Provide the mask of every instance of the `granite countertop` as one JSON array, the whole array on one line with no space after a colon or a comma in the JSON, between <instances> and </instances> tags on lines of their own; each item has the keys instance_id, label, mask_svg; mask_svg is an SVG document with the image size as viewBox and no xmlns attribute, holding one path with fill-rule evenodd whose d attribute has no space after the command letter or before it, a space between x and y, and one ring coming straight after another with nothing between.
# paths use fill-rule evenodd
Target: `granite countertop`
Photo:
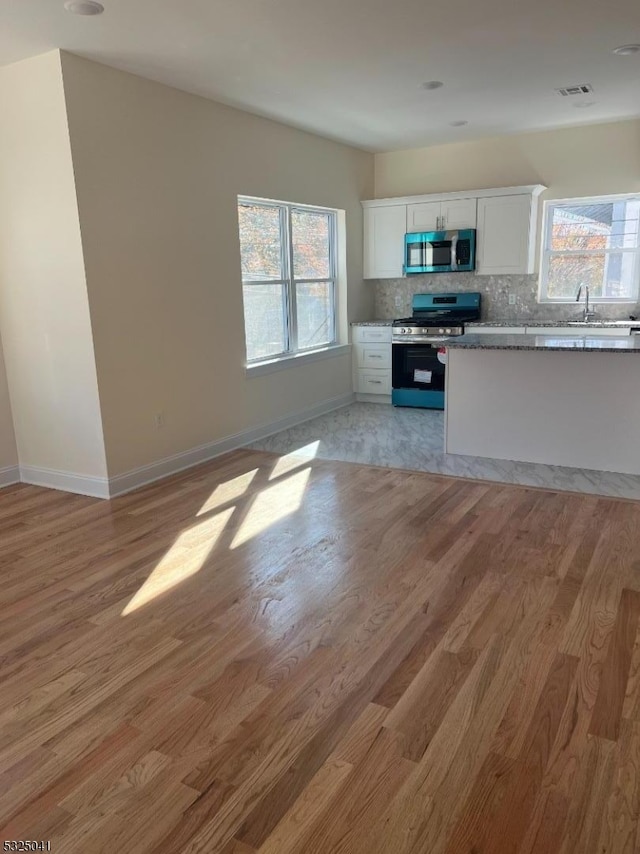
<instances>
[{"instance_id":1,"label":"granite countertop","mask_svg":"<svg viewBox=\"0 0 640 854\"><path fill-rule=\"evenodd\" d=\"M386 320L357 321L351 322L350 326L371 326L375 327L384 326L391 326L394 322L391 318Z\"/></svg>"},{"instance_id":2,"label":"granite countertop","mask_svg":"<svg viewBox=\"0 0 640 854\"><path fill-rule=\"evenodd\" d=\"M457 338L451 338L446 341L446 347L453 349L522 350L538 350L557 351L576 350L584 352L603 352L618 353L631 352L640 353L640 336L636 335L621 338L611 337L599 337L595 334L585 336L545 335L513 334L479 335L466 334Z\"/></svg>"},{"instance_id":3,"label":"granite countertop","mask_svg":"<svg viewBox=\"0 0 640 854\"><path fill-rule=\"evenodd\" d=\"M578 324L577 328L599 328L640 327L640 321L625 320L613 321L590 321L586 323L574 320L556 321L538 321L534 319L526 320L500 321L485 321L467 322L464 326L468 328L475 327L528 327L561 327L572 326Z\"/></svg>"},{"instance_id":4,"label":"granite countertop","mask_svg":"<svg viewBox=\"0 0 640 854\"><path fill-rule=\"evenodd\" d=\"M555 327L564 327L575 324L576 320L552 321L537 321L533 319L508 321L500 320L488 320L465 323L466 328L479 327L524 327L529 326L554 328ZM577 329L584 328L617 328L631 327L640 328L640 321L622 320L618 321L591 321L585 324L578 321ZM350 326L392 326L394 319L384 319L382 320L358 321L351 322Z\"/></svg>"}]
</instances>

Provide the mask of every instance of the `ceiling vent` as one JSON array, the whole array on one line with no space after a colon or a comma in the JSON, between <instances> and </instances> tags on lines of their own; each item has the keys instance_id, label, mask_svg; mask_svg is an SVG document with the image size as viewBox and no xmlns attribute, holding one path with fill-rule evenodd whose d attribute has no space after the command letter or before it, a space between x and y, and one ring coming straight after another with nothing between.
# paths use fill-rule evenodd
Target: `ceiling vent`
<instances>
[{"instance_id":1,"label":"ceiling vent","mask_svg":"<svg viewBox=\"0 0 640 854\"><path fill-rule=\"evenodd\" d=\"M556 89L555 91L563 97L572 96L581 96L587 94L593 93L593 87L589 84L579 84L581 85L570 86Z\"/></svg>"}]
</instances>

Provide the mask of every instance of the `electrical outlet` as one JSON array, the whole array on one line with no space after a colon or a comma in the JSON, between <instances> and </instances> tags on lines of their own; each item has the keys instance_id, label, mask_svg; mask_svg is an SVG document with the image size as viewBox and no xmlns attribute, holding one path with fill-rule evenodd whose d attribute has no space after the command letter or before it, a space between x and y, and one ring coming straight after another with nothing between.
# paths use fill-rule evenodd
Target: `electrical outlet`
<instances>
[{"instance_id":1,"label":"electrical outlet","mask_svg":"<svg viewBox=\"0 0 640 854\"><path fill-rule=\"evenodd\" d=\"M516 295L514 294L509 294L508 297L508 304L512 306L517 304L516 303Z\"/></svg>"},{"instance_id":2,"label":"electrical outlet","mask_svg":"<svg viewBox=\"0 0 640 854\"><path fill-rule=\"evenodd\" d=\"M155 414L153 418L154 429L159 430L163 428L165 423L164 418L164 413L160 412Z\"/></svg>"},{"instance_id":3,"label":"electrical outlet","mask_svg":"<svg viewBox=\"0 0 640 854\"><path fill-rule=\"evenodd\" d=\"M396 294L395 299L395 307L399 309L402 305L402 297Z\"/></svg>"}]
</instances>

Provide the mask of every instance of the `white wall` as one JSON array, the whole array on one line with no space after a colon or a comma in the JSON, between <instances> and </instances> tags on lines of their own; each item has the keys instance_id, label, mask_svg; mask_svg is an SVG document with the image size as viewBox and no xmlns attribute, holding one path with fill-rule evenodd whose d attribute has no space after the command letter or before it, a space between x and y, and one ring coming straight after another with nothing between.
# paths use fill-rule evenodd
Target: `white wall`
<instances>
[{"instance_id":1,"label":"white wall","mask_svg":"<svg viewBox=\"0 0 640 854\"><path fill-rule=\"evenodd\" d=\"M82 251L59 53L55 52L0 69L0 101L3 110L0 125L0 322L20 466L71 473L89 477L105 477L106 465Z\"/></svg>"},{"instance_id":2,"label":"white wall","mask_svg":"<svg viewBox=\"0 0 640 854\"><path fill-rule=\"evenodd\" d=\"M286 416L351 391L351 358L349 354L257 378L246 378L236 199L242 194L346 209L349 320L373 316L373 292L362 280L362 215L360 200L373 194L373 155L170 88L64 53L62 60L107 453L110 477L174 454ZM153 430L153 415L164 412L165 428Z\"/></svg>"},{"instance_id":3,"label":"white wall","mask_svg":"<svg viewBox=\"0 0 640 854\"><path fill-rule=\"evenodd\" d=\"M375 196L379 198L435 192L465 190L541 183L549 188L542 198L564 198L640 191L640 120L629 121L507 136L375 155Z\"/></svg>"},{"instance_id":4,"label":"white wall","mask_svg":"<svg viewBox=\"0 0 640 854\"><path fill-rule=\"evenodd\" d=\"M0 486L4 482L15 481L15 475L12 471L17 465L18 460L14 429L2 345L0 340Z\"/></svg>"}]
</instances>

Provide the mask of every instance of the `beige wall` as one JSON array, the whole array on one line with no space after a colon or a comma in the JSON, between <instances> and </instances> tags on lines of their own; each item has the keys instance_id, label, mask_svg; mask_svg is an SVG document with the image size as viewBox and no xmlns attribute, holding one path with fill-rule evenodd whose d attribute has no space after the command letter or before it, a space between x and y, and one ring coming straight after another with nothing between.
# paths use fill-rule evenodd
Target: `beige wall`
<instances>
[{"instance_id":1,"label":"beige wall","mask_svg":"<svg viewBox=\"0 0 640 854\"><path fill-rule=\"evenodd\" d=\"M9 395L2 344L0 340L0 481L2 470L16 466L18 461L17 450Z\"/></svg>"},{"instance_id":2,"label":"beige wall","mask_svg":"<svg viewBox=\"0 0 640 854\"><path fill-rule=\"evenodd\" d=\"M0 321L20 465L95 477L105 477L106 465L79 226L59 52L55 52L0 69L0 101L3 110L0 125Z\"/></svg>"},{"instance_id":3,"label":"beige wall","mask_svg":"<svg viewBox=\"0 0 640 854\"><path fill-rule=\"evenodd\" d=\"M375 155L375 198L542 183L549 188L542 198L564 198L640 191L640 120L499 137L464 143L459 143Z\"/></svg>"},{"instance_id":4,"label":"beige wall","mask_svg":"<svg viewBox=\"0 0 640 854\"><path fill-rule=\"evenodd\" d=\"M360 200L373 194L373 157L369 154L67 54L62 59L102 409L110 477L162 458L286 416L351 390L351 358L347 355L251 379L246 378L236 199L242 194L346 209L348 244L348 317L372 317L373 291L362 280L362 217ZM164 412L165 428L154 431L153 414Z\"/></svg>"}]
</instances>

